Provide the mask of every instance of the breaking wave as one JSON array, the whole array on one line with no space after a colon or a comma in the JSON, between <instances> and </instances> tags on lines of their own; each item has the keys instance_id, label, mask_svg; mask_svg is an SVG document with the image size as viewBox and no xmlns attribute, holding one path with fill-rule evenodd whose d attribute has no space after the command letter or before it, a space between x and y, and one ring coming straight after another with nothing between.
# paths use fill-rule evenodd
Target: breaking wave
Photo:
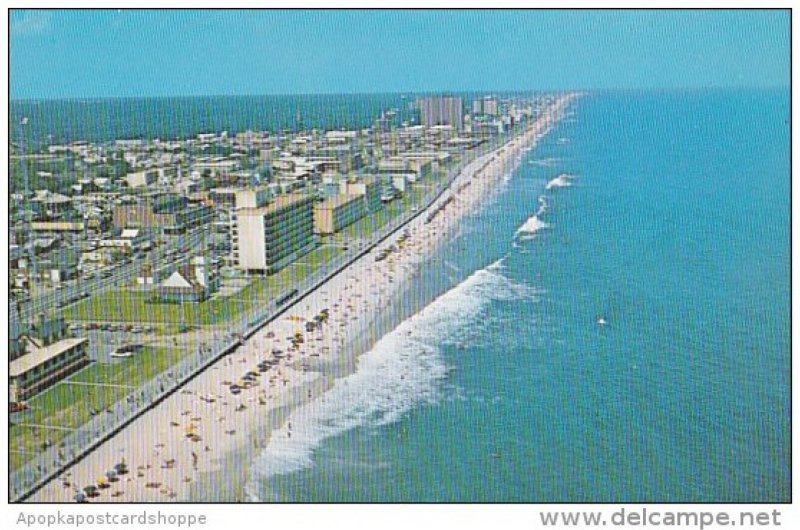
<instances>
[{"instance_id":1,"label":"breaking wave","mask_svg":"<svg viewBox=\"0 0 800 530\"><path fill-rule=\"evenodd\" d=\"M336 381L329 391L294 411L284 426L273 432L270 441L255 462L255 479L262 480L313 466L314 451L324 440L358 427L374 428L398 421L407 411L420 404L438 402L440 391L440 382L447 377L448 369L439 347L456 339L463 329L473 325L487 305L494 300L505 301L535 296L534 287L515 282L502 275L502 259L474 273L461 283L435 300L420 312L404 321L395 329L377 342L372 349L359 357L355 372Z\"/></svg>"},{"instance_id":2,"label":"breaking wave","mask_svg":"<svg viewBox=\"0 0 800 530\"><path fill-rule=\"evenodd\" d=\"M553 179L549 181L545 187L546 190L559 187L567 187L572 185L570 181L575 178L573 175L565 174L565 173L559 175Z\"/></svg>"}]
</instances>

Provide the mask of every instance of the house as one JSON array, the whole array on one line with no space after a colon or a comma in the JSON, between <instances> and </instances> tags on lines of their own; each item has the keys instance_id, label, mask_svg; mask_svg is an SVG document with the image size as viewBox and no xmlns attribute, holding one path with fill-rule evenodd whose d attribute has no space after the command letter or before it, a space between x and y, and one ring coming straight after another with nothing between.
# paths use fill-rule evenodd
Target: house
<instances>
[{"instance_id":1,"label":"house","mask_svg":"<svg viewBox=\"0 0 800 530\"><path fill-rule=\"evenodd\" d=\"M203 256L195 256L186 264L181 265L168 276L157 288L158 297L161 301L178 303L187 302L200 302L205 300L219 288L220 280L216 265Z\"/></svg>"},{"instance_id":2,"label":"house","mask_svg":"<svg viewBox=\"0 0 800 530\"><path fill-rule=\"evenodd\" d=\"M142 229L121 229L112 237L99 241L99 246L102 248L116 249L124 253L130 253L135 252L141 249L145 249L149 247L151 243L151 239Z\"/></svg>"},{"instance_id":3,"label":"house","mask_svg":"<svg viewBox=\"0 0 800 530\"><path fill-rule=\"evenodd\" d=\"M141 266L141 268L137 274L136 281L137 285L149 286L153 286L159 283L160 276L158 271L150 263L146 263Z\"/></svg>"},{"instance_id":4,"label":"house","mask_svg":"<svg viewBox=\"0 0 800 530\"><path fill-rule=\"evenodd\" d=\"M49 219L60 217L67 212L72 209L72 199L64 195L58 193L54 193L47 190L37 190L35 196L30 200L30 204L37 213Z\"/></svg>"},{"instance_id":5,"label":"house","mask_svg":"<svg viewBox=\"0 0 800 530\"><path fill-rule=\"evenodd\" d=\"M116 228L140 228L153 233L158 232L166 234L180 234L193 227L200 226L211 221L212 209L200 204L190 204L185 197L173 194L166 194L159 196L148 196L133 204L122 204L116 205L113 211L113 223Z\"/></svg>"},{"instance_id":6,"label":"house","mask_svg":"<svg viewBox=\"0 0 800 530\"><path fill-rule=\"evenodd\" d=\"M36 260L37 271L42 278L56 284L75 278L78 274L79 254L74 248L60 248L43 255Z\"/></svg>"},{"instance_id":7,"label":"house","mask_svg":"<svg viewBox=\"0 0 800 530\"><path fill-rule=\"evenodd\" d=\"M142 171L132 172L127 174L124 178L129 188L141 188L149 186L157 182L159 177L158 171L154 170L144 170Z\"/></svg>"}]
</instances>

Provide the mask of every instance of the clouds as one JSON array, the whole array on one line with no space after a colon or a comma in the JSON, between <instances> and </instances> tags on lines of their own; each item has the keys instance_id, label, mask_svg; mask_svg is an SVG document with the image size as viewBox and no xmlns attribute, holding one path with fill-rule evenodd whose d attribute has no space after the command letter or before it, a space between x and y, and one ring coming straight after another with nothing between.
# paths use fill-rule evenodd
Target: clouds
<instances>
[{"instance_id":1,"label":"clouds","mask_svg":"<svg viewBox=\"0 0 800 530\"><path fill-rule=\"evenodd\" d=\"M53 12L44 10L12 10L10 25L10 32L12 37L19 37L40 35L44 34L50 29L53 16Z\"/></svg>"}]
</instances>

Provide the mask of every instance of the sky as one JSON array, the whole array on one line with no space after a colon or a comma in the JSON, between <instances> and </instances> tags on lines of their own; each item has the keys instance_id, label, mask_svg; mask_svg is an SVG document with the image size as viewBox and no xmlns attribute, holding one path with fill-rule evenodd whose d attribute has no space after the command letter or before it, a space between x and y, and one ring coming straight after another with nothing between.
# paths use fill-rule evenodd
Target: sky
<instances>
[{"instance_id":1,"label":"sky","mask_svg":"<svg viewBox=\"0 0 800 530\"><path fill-rule=\"evenodd\" d=\"M475 90L661 89L723 87L789 87L790 19L789 11L571 10L378 10L279 10L275 11L221 10L15 10L10 13L10 90L12 99L331 93L424 92Z\"/></svg>"}]
</instances>

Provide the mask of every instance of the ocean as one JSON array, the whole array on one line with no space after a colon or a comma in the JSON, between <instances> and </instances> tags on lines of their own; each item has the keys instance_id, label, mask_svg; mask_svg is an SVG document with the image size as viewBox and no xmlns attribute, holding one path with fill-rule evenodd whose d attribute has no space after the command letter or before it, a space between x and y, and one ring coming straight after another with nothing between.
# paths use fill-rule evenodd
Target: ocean
<instances>
[{"instance_id":1,"label":"ocean","mask_svg":"<svg viewBox=\"0 0 800 530\"><path fill-rule=\"evenodd\" d=\"M94 142L106 142L117 139L166 139L185 138L201 133L228 131L232 133L249 130L264 130L275 131L319 128L325 130L332 129L369 127L389 108L397 109L390 121L395 124L414 120L416 116L409 104L414 100L411 95L390 94L293 95L132 98L51 100L15 100L10 105L10 122L17 125L23 117L29 118L24 130L27 147L34 147L83 140ZM20 128L16 125L10 129L11 141L19 141Z\"/></svg>"},{"instance_id":2,"label":"ocean","mask_svg":"<svg viewBox=\"0 0 800 530\"><path fill-rule=\"evenodd\" d=\"M292 412L292 438L280 429L249 468L254 471L246 489L250 500L272 502L784 502L790 501L790 233L789 90L710 90L587 94L575 101L571 112L525 159L433 259L414 298L425 305L360 357L356 371L337 380L327 395Z\"/></svg>"},{"instance_id":3,"label":"ocean","mask_svg":"<svg viewBox=\"0 0 800 530\"><path fill-rule=\"evenodd\" d=\"M418 98L430 95L425 93L335 94L120 98L48 100L14 100L10 102L10 137L12 142L19 142L20 134L24 132L26 149L42 148L48 145L82 140L103 143L118 139L174 139L191 137L199 133L227 131L232 134L248 130L261 131L281 131L351 129L371 127L382 116L390 126L419 123L419 112L413 105ZM473 92L455 93L467 102L485 95ZM497 95L503 97L531 98L533 93L508 92ZM18 126L24 117L28 119L25 128Z\"/></svg>"}]
</instances>

